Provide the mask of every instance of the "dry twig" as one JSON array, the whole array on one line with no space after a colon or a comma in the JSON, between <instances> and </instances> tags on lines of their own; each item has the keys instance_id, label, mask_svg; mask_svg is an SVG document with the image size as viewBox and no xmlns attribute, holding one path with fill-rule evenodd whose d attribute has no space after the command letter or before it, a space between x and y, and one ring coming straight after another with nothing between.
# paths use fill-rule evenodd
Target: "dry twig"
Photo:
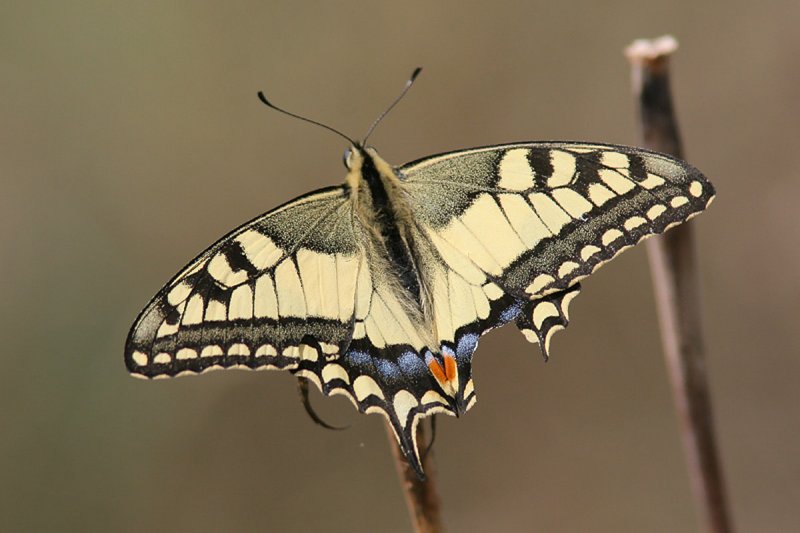
<instances>
[{"instance_id":1,"label":"dry twig","mask_svg":"<svg viewBox=\"0 0 800 533\"><path fill-rule=\"evenodd\" d=\"M652 273L665 357L679 419L692 487L698 505L702 510L706 530L715 533L726 533L732 531L714 435L709 391L705 367L697 261L692 224L683 224L663 235L648 240L647 247ZM682 157L682 150L671 99L669 79L669 57L678 46L671 36L653 40L637 40L625 50L631 64L634 94L637 98L641 122L641 140L647 148Z\"/></svg>"},{"instance_id":2,"label":"dry twig","mask_svg":"<svg viewBox=\"0 0 800 533\"><path fill-rule=\"evenodd\" d=\"M388 436L408 508L410 517L417 533L440 533L444 531L440 518L439 507L439 498L436 488L436 474L433 454L433 450L429 450L421 457L427 480L420 480L403 455L397 442L391 427L388 423L386 427ZM418 424L417 437L419 443L426 442L424 424Z\"/></svg>"}]
</instances>

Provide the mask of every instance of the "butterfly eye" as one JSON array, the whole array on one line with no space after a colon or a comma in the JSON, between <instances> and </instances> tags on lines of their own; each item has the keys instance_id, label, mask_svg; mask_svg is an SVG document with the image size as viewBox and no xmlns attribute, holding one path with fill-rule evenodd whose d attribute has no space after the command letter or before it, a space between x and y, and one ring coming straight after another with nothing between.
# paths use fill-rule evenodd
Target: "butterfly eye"
<instances>
[{"instance_id":1,"label":"butterfly eye","mask_svg":"<svg viewBox=\"0 0 800 533\"><path fill-rule=\"evenodd\" d=\"M343 156L343 160L344 166L348 169L350 169L350 161L352 153L352 150L349 148L344 151Z\"/></svg>"}]
</instances>

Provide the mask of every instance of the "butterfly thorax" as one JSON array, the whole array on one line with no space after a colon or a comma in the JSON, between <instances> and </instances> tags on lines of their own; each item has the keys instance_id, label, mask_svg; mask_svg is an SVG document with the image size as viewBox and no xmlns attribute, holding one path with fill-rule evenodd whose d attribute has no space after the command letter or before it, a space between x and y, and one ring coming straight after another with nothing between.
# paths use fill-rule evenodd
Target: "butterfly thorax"
<instances>
[{"instance_id":1,"label":"butterfly thorax","mask_svg":"<svg viewBox=\"0 0 800 533\"><path fill-rule=\"evenodd\" d=\"M402 297L406 298L420 318L425 315L423 292L420 280L420 271L415 259L414 249L415 245L412 234L413 220L408 207L401 181L395 170L372 149L357 146L352 148L347 162L349 170L346 180L354 206L354 213L360 220L360 226L370 231L369 240L372 245L371 253L374 259L385 266L385 271L392 278L384 281L398 284L396 292L403 292Z\"/></svg>"}]
</instances>

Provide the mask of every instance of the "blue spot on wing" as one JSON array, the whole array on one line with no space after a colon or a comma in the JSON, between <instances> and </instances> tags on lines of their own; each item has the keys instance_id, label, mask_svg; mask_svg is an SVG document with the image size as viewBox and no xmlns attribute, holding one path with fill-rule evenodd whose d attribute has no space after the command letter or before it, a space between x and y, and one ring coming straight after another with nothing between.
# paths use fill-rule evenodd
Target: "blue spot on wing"
<instances>
[{"instance_id":1,"label":"blue spot on wing","mask_svg":"<svg viewBox=\"0 0 800 533\"><path fill-rule=\"evenodd\" d=\"M375 359L375 365L377 370L380 375L385 378L392 381L402 379L403 376L399 366L385 359Z\"/></svg>"},{"instance_id":2,"label":"blue spot on wing","mask_svg":"<svg viewBox=\"0 0 800 533\"><path fill-rule=\"evenodd\" d=\"M398 364L404 373L411 375L425 375L428 373L428 369L423 360L416 354L412 352L404 352L398 359Z\"/></svg>"},{"instance_id":3,"label":"blue spot on wing","mask_svg":"<svg viewBox=\"0 0 800 533\"><path fill-rule=\"evenodd\" d=\"M520 303L515 303L507 308L500 314L499 321L499 325L502 325L514 319L518 316L521 311Z\"/></svg>"},{"instance_id":4,"label":"blue spot on wing","mask_svg":"<svg viewBox=\"0 0 800 533\"><path fill-rule=\"evenodd\" d=\"M361 369L367 368L372 365L372 356L366 352L353 350L347 353L346 357L348 364Z\"/></svg>"},{"instance_id":5,"label":"blue spot on wing","mask_svg":"<svg viewBox=\"0 0 800 533\"><path fill-rule=\"evenodd\" d=\"M456 357L459 361L464 359L469 360L477 347L479 335L472 333L467 333L458 338L456 349Z\"/></svg>"}]
</instances>

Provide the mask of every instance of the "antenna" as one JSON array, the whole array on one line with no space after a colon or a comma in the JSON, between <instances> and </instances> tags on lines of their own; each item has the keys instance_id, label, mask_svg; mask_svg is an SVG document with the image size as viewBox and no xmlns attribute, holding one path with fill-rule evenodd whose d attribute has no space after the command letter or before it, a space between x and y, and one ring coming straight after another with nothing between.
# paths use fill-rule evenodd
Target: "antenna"
<instances>
[{"instance_id":1,"label":"antenna","mask_svg":"<svg viewBox=\"0 0 800 533\"><path fill-rule=\"evenodd\" d=\"M362 142L363 145L366 145L366 142L376 127L382 120L399 102L405 95L411 87L422 69L421 67L417 67L412 73L401 92L386 110L382 112L369 128Z\"/></svg>"},{"instance_id":2,"label":"antenna","mask_svg":"<svg viewBox=\"0 0 800 533\"><path fill-rule=\"evenodd\" d=\"M354 146L358 145L355 141L346 135L330 126L285 110L275 105L268 100L262 91L258 91L258 98L268 107L287 115L321 127L330 131L342 137L350 142Z\"/></svg>"}]
</instances>

